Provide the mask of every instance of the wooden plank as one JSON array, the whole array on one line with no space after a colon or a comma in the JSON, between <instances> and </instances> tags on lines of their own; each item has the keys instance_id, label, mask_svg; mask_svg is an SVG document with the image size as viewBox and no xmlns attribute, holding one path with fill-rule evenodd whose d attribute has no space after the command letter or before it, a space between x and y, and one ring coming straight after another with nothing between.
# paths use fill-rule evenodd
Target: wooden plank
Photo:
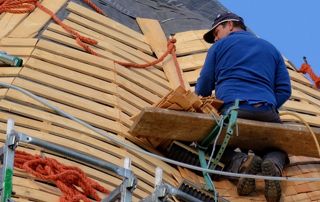
<instances>
[{"instance_id":1,"label":"wooden plank","mask_svg":"<svg viewBox=\"0 0 320 202\"><path fill-rule=\"evenodd\" d=\"M0 20L0 38L2 38L8 35L28 14L27 13L23 14L19 14L19 15L11 13L5 13Z\"/></svg>"},{"instance_id":2,"label":"wooden plank","mask_svg":"<svg viewBox=\"0 0 320 202\"><path fill-rule=\"evenodd\" d=\"M123 112L129 115L129 116L133 116L140 112L140 110L134 106L132 105L131 104L131 103L126 101L126 100L119 98L118 99L118 108ZM131 124L132 121L128 119L121 119L122 116L120 116L120 120L118 120L122 123L124 123L128 125L132 125ZM120 112L120 114L124 114L122 113Z\"/></svg>"},{"instance_id":3,"label":"wooden plank","mask_svg":"<svg viewBox=\"0 0 320 202\"><path fill-rule=\"evenodd\" d=\"M42 129L42 127L47 127L47 131L40 133L42 134L41 139L45 140L50 140L50 137L54 135L55 136L65 138L69 141L76 142L79 144L87 146L85 147L90 147L109 153L112 155L122 158L125 157L126 152L122 149L111 144L108 141L107 143L105 138L101 140L96 139L97 135L91 137L86 134L77 132L62 128L49 124L46 125L42 123L42 124L35 120L29 119L25 117L20 117L16 115L1 112L1 121L7 121L7 118L12 117L16 122L16 129L22 132L25 132L30 135L39 133L38 129ZM0 123L0 128L3 130L7 129L5 123ZM45 137L49 135L48 139ZM19 126L23 124L23 127Z\"/></svg>"},{"instance_id":4,"label":"wooden plank","mask_svg":"<svg viewBox=\"0 0 320 202\"><path fill-rule=\"evenodd\" d=\"M9 89L3 88L1 88L0 91L0 99L3 99L5 97L8 90Z\"/></svg>"},{"instance_id":5,"label":"wooden plank","mask_svg":"<svg viewBox=\"0 0 320 202\"><path fill-rule=\"evenodd\" d=\"M138 97L142 99L151 104L157 103L161 98L154 94L148 91L132 82L120 76L116 76L116 83L128 91L134 94Z\"/></svg>"},{"instance_id":6,"label":"wooden plank","mask_svg":"<svg viewBox=\"0 0 320 202\"><path fill-rule=\"evenodd\" d=\"M15 196L19 197L28 198L29 200L42 202L53 201L59 201L59 196L51 194L41 191L23 186L14 185L13 190L15 192Z\"/></svg>"},{"instance_id":7,"label":"wooden plank","mask_svg":"<svg viewBox=\"0 0 320 202\"><path fill-rule=\"evenodd\" d=\"M205 30L193 30L189 31L181 32L175 34L175 38L177 39L177 43L183 43L189 41L203 39L203 35L209 30L203 29Z\"/></svg>"},{"instance_id":8,"label":"wooden plank","mask_svg":"<svg viewBox=\"0 0 320 202\"><path fill-rule=\"evenodd\" d=\"M110 93L114 95L118 95L118 89L116 85L108 82L76 72L48 63L32 58L31 58L25 66L33 68L58 77L67 80L98 90L103 92ZM123 111L132 115L138 113L139 111L138 109L129 104L130 103L136 106L144 102L135 96L127 92L123 94L121 93L120 97L125 98L128 103L123 101L114 103L117 106ZM142 106L148 106L147 104Z\"/></svg>"},{"instance_id":9,"label":"wooden plank","mask_svg":"<svg viewBox=\"0 0 320 202\"><path fill-rule=\"evenodd\" d=\"M287 110L299 112L305 113L313 115L320 115L320 107L306 103L302 103L297 101L287 100L281 108L281 110L287 109Z\"/></svg>"},{"instance_id":10,"label":"wooden plank","mask_svg":"<svg viewBox=\"0 0 320 202\"><path fill-rule=\"evenodd\" d=\"M131 47L123 43L117 41L113 39L101 34L94 31L76 23L72 22L68 20L63 20L64 23L69 26L83 34L87 35L96 40L100 40L113 46L120 48L120 49L129 53L141 59L146 62L155 61L153 60L157 59L141 51ZM151 71L162 78L166 79L164 72L156 69L154 69L152 67ZM56 32L63 33L59 31L61 30L61 28L60 28L54 24L50 24L48 28L49 30L53 30L53 27ZM157 64L159 65L155 65L156 68L162 69L161 63Z\"/></svg>"},{"instance_id":11,"label":"wooden plank","mask_svg":"<svg viewBox=\"0 0 320 202\"><path fill-rule=\"evenodd\" d=\"M39 96L58 102L92 113L105 117L113 117L116 119L118 118L119 112L116 108L114 108L95 102L91 100L85 99L62 91L56 90L56 89L39 84L19 78L16 78L13 84L17 86L25 89Z\"/></svg>"},{"instance_id":12,"label":"wooden plank","mask_svg":"<svg viewBox=\"0 0 320 202\"><path fill-rule=\"evenodd\" d=\"M83 145L87 145L88 148L96 148L121 158L129 157L133 160L133 164L138 166L141 169L145 169L147 173L154 173L154 166L160 164L155 164L158 160L153 161L152 163L144 162L143 158L136 157L140 155L133 156L127 153L123 149L116 147L104 142L100 142L94 139L87 139L88 137L76 135L71 135L67 132L67 136L70 136L73 140L81 138L84 142L78 142ZM23 132L27 134L32 134L39 138L49 141L54 142L58 142L64 144L70 140L62 141L58 141L59 137L54 137L50 134L44 134L40 132L31 130L30 129L22 128L18 126L16 130ZM85 167L86 166L79 166L86 171L90 171L91 175L96 176L99 171ZM165 165L164 168L165 172L170 173L175 170L173 168L165 164L161 163L161 164ZM137 187L141 187L146 190L152 191L152 188L147 188L144 183L139 183ZM5 124L0 123L0 127L4 132L6 128ZM169 175L165 174L164 177L167 181L173 181L168 178L172 178ZM101 179L109 181L110 177L107 178L103 177L98 177L101 181ZM67 161L64 159L60 159L60 158L56 160L63 161ZM90 153L95 151L90 149ZM81 146L82 149L86 147ZM2 137L5 138L5 135ZM73 162L69 162L69 164ZM131 144L133 143L128 143ZM116 183L119 184L121 183Z\"/></svg>"},{"instance_id":13,"label":"wooden plank","mask_svg":"<svg viewBox=\"0 0 320 202\"><path fill-rule=\"evenodd\" d=\"M157 20L147 19L141 18L137 18L137 21L141 29L145 35L147 40L154 51L158 58L162 56L163 54L167 49L167 40L165 35L161 27L161 26ZM180 86L180 81L179 76L174 63L173 59L171 55L168 55L166 59L163 62L163 68L166 75L169 81L171 88L174 89ZM190 85L184 80L182 72L180 68L180 74L182 75L182 79L185 87L188 89Z\"/></svg>"},{"instance_id":14,"label":"wooden plank","mask_svg":"<svg viewBox=\"0 0 320 202\"><path fill-rule=\"evenodd\" d=\"M10 33L9 37L14 38L23 38L32 37L36 36L38 32L51 18L52 17L38 8L36 8L31 14ZM55 13L68 1L66 0L56 0L54 1L50 0L44 0L40 3L54 13Z\"/></svg>"},{"instance_id":15,"label":"wooden plank","mask_svg":"<svg viewBox=\"0 0 320 202\"><path fill-rule=\"evenodd\" d=\"M115 122L120 119L119 112L116 114L107 114L103 117L107 117L106 118L81 110L66 105L60 104L60 103L48 100L48 103L52 104L52 105L57 107L65 112L70 114L75 117L84 121L96 127L109 131L117 133L121 132L120 128L121 128L118 122ZM54 111L44 106L37 101L17 91L13 90L9 90L6 96L6 98L10 98L10 100L13 100L25 105L32 106L40 109L44 109L51 112L52 113L54 113Z\"/></svg>"},{"instance_id":16,"label":"wooden plank","mask_svg":"<svg viewBox=\"0 0 320 202\"><path fill-rule=\"evenodd\" d=\"M73 82L82 84L89 87L94 88L100 91L111 93L115 95L119 93L118 92L116 85L112 83L110 83L79 73L48 63L32 58L31 58L26 65L27 67L31 67L38 70L42 71L66 80L70 80ZM120 93L120 97L125 99L128 102L132 104L141 108L145 106L149 106L149 104L128 92L122 89L122 92ZM127 113L133 115L139 112L139 110L131 105L122 101L120 103L116 103L118 107Z\"/></svg>"},{"instance_id":17,"label":"wooden plank","mask_svg":"<svg viewBox=\"0 0 320 202\"><path fill-rule=\"evenodd\" d=\"M295 71L288 69L289 74L291 79L300 83L308 86L312 86L311 82L301 73L299 73Z\"/></svg>"},{"instance_id":18,"label":"wooden plank","mask_svg":"<svg viewBox=\"0 0 320 202\"><path fill-rule=\"evenodd\" d=\"M0 50L3 51L7 52L7 54L18 56L30 56L34 48L35 47L14 47L0 46Z\"/></svg>"},{"instance_id":19,"label":"wooden plank","mask_svg":"<svg viewBox=\"0 0 320 202\"><path fill-rule=\"evenodd\" d=\"M293 88L298 89L303 92L315 98L320 99L320 91L316 89L306 86L297 82L291 80L291 84Z\"/></svg>"},{"instance_id":20,"label":"wooden plank","mask_svg":"<svg viewBox=\"0 0 320 202\"><path fill-rule=\"evenodd\" d=\"M42 33L42 37L48 39L52 41L58 42L76 49L83 51L83 48L77 43L75 39L61 35L51 31L47 30ZM118 61L124 59L114 54L109 51L103 51L99 49L92 47L90 47L91 49L101 56L108 59L113 61L116 60Z\"/></svg>"},{"instance_id":21,"label":"wooden plank","mask_svg":"<svg viewBox=\"0 0 320 202\"><path fill-rule=\"evenodd\" d=\"M0 77L11 77L18 76L18 74L21 69L22 68L12 67L1 67L0 70Z\"/></svg>"},{"instance_id":22,"label":"wooden plank","mask_svg":"<svg viewBox=\"0 0 320 202\"><path fill-rule=\"evenodd\" d=\"M95 51L101 56L111 60L126 62L133 62L139 64L143 64L146 62L141 59L119 48L100 40L98 40L98 45L96 46L102 49L99 49L93 48L94 52ZM57 25L53 24L52 24L48 27L51 27L50 30L56 31L65 35L70 36L68 37L62 36L61 34L53 33L55 32L47 31L43 32L42 36L51 40L53 40L70 46L76 48L82 51L82 47L77 44L74 39L68 38L72 37L64 31L60 29L58 29ZM140 74L146 77L162 86L166 88L169 88L169 83L165 80L156 75L151 72L150 73L150 69L154 69L154 67L144 69L140 68L130 68L130 70Z\"/></svg>"},{"instance_id":23,"label":"wooden plank","mask_svg":"<svg viewBox=\"0 0 320 202\"><path fill-rule=\"evenodd\" d=\"M207 52L207 50L211 47L201 39L202 40L197 40L189 41L185 43L180 43L176 45L177 50L176 51L177 56L181 56L191 54L199 53L203 52Z\"/></svg>"},{"instance_id":24,"label":"wooden plank","mask_svg":"<svg viewBox=\"0 0 320 202\"><path fill-rule=\"evenodd\" d=\"M117 64L115 64L115 71L120 75L131 80L131 81L136 83L151 92L158 95L158 96L162 96L166 95L169 91L167 88L163 88L163 87L153 82L134 72L127 68Z\"/></svg>"},{"instance_id":25,"label":"wooden plank","mask_svg":"<svg viewBox=\"0 0 320 202\"><path fill-rule=\"evenodd\" d=\"M53 114L39 110L26 106L21 105L16 103L5 100L1 100L0 103L0 108L3 110L9 111L10 112L19 114L39 120L42 120L51 122L63 127L72 129L73 130L81 132L91 133L91 130L90 130L79 124L66 118Z\"/></svg>"},{"instance_id":26,"label":"wooden plank","mask_svg":"<svg viewBox=\"0 0 320 202\"><path fill-rule=\"evenodd\" d=\"M184 75L187 81L191 84L195 84L197 81L197 80L199 77L201 70L202 69L196 69L196 70L185 72L184 71Z\"/></svg>"},{"instance_id":27,"label":"wooden plank","mask_svg":"<svg viewBox=\"0 0 320 202\"><path fill-rule=\"evenodd\" d=\"M205 114L197 113L185 112L181 112L170 110L158 108L153 108L144 108L139 115L135 118L134 123L130 129L129 133L135 136L144 137L150 137L151 133L155 134L151 137L155 137L165 139L171 139L187 141L194 141L199 140L206 136L211 131L214 126L214 119L210 116L202 116Z\"/></svg>"},{"instance_id":28,"label":"wooden plank","mask_svg":"<svg viewBox=\"0 0 320 202\"><path fill-rule=\"evenodd\" d=\"M80 61L88 64L100 67L105 69L114 71L114 63L111 61L104 58L99 57L79 51L47 41L43 40L41 40L37 43L37 47L53 53L56 54L61 55L63 52L63 56L66 57ZM123 87L130 92L150 103L155 103L161 99L157 96L148 91L134 83L122 77L117 75L114 82ZM132 76L131 74L128 76Z\"/></svg>"},{"instance_id":29,"label":"wooden plank","mask_svg":"<svg viewBox=\"0 0 320 202\"><path fill-rule=\"evenodd\" d=\"M5 83L10 84L14 81L15 77L0 77L0 82L4 82Z\"/></svg>"},{"instance_id":30,"label":"wooden plank","mask_svg":"<svg viewBox=\"0 0 320 202\"><path fill-rule=\"evenodd\" d=\"M100 15L100 14L96 12L79 5L73 2L69 2L67 8L70 11L83 17L112 29L121 33L129 36L142 42L146 43L145 37L142 34L135 31L122 24L115 21L108 17Z\"/></svg>"},{"instance_id":31,"label":"wooden plank","mask_svg":"<svg viewBox=\"0 0 320 202\"><path fill-rule=\"evenodd\" d=\"M101 80L91 76L61 67L38 59L32 58L31 57L25 65L25 67L29 67L45 73L59 78L86 86L100 91L112 94L117 94L117 86L116 84ZM0 70L0 75L1 73L1 68Z\"/></svg>"},{"instance_id":32,"label":"wooden plank","mask_svg":"<svg viewBox=\"0 0 320 202\"><path fill-rule=\"evenodd\" d=\"M26 47L34 47L36 44L38 40L39 39L33 38L1 38L0 42L0 46L6 46L21 47L19 46Z\"/></svg>"},{"instance_id":33,"label":"wooden plank","mask_svg":"<svg viewBox=\"0 0 320 202\"><path fill-rule=\"evenodd\" d=\"M298 90L294 89L292 89L292 93L291 98L297 99L304 100L308 102L318 106L319 108L320 106L320 100L319 100L304 93Z\"/></svg>"},{"instance_id":34,"label":"wooden plank","mask_svg":"<svg viewBox=\"0 0 320 202\"><path fill-rule=\"evenodd\" d=\"M126 35L109 28L105 26L94 22L78 15L73 13L70 13L67 18L69 20L76 23L86 27L104 35L114 39L120 42L125 43L130 46L149 54L152 55L152 52L148 44L145 43L130 37Z\"/></svg>"},{"instance_id":35,"label":"wooden plank","mask_svg":"<svg viewBox=\"0 0 320 202\"><path fill-rule=\"evenodd\" d=\"M285 66L286 65L288 69L290 69L294 71L297 71L297 69L292 62L287 59L288 58L283 57L285 62Z\"/></svg>"},{"instance_id":36,"label":"wooden plank","mask_svg":"<svg viewBox=\"0 0 320 202\"><path fill-rule=\"evenodd\" d=\"M301 117L301 118L311 126L320 127L320 116L317 115L317 116L293 112L294 113ZM301 121L295 117L294 117L290 115L285 115L280 117L283 122L288 122L301 123ZM287 112L285 111L279 111L282 112Z\"/></svg>"},{"instance_id":37,"label":"wooden plank","mask_svg":"<svg viewBox=\"0 0 320 202\"><path fill-rule=\"evenodd\" d=\"M104 80L104 81L113 82L115 81L115 75L114 71L106 70L93 65L87 64L83 62L81 62L75 59L70 59L66 57L56 54L50 53L50 52L39 49L35 49L31 57L40 59L49 63L63 67L72 70L94 77Z\"/></svg>"},{"instance_id":38,"label":"wooden plank","mask_svg":"<svg viewBox=\"0 0 320 202\"><path fill-rule=\"evenodd\" d=\"M204 63L206 56L207 53L197 53L199 54L187 55L189 56L178 57L178 61L180 65L181 68L184 72L187 71L198 69L202 67Z\"/></svg>"},{"instance_id":39,"label":"wooden plank","mask_svg":"<svg viewBox=\"0 0 320 202\"><path fill-rule=\"evenodd\" d=\"M119 87L118 89L119 95L120 97L129 102L130 102L138 108L141 109L145 107L151 106L152 105L147 102L139 98L133 94L124 89Z\"/></svg>"},{"instance_id":40,"label":"wooden plank","mask_svg":"<svg viewBox=\"0 0 320 202\"><path fill-rule=\"evenodd\" d=\"M62 137L86 146L91 147L107 152L111 154L122 158L125 154L124 150L112 144L105 139L107 138L103 138L95 133L93 133L94 135L87 134L59 127L52 124L45 124L42 122L25 117L20 117L22 116L1 112L0 114L0 118L4 123L0 123L0 126L4 131L6 128L5 124L7 120L7 119L11 117L15 120L16 124L16 128L20 131L30 133L30 135L41 130L42 133L48 133L49 136L53 135ZM46 140L46 137L44 137L43 140ZM32 129L33 131L29 131ZM28 131L25 130L28 129Z\"/></svg>"},{"instance_id":41,"label":"wooden plank","mask_svg":"<svg viewBox=\"0 0 320 202\"><path fill-rule=\"evenodd\" d=\"M43 183L44 182L36 181L32 178L34 177L28 176L29 175L22 173L25 171L19 172L19 170L14 170L13 185L13 186L17 185L20 186L24 186L28 185L27 187L55 195L59 196L60 194L61 196L61 191L56 187L52 185Z\"/></svg>"},{"instance_id":42,"label":"wooden plank","mask_svg":"<svg viewBox=\"0 0 320 202\"><path fill-rule=\"evenodd\" d=\"M318 152L316 147L310 146L314 142L312 137L308 130L303 125L269 123L242 119L238 119L239 135L234 135L231 139L228 145L232 147L238 147L245 149L261 150L267 147L276 147L284 150L293 155L300 155L314 157L318 156ZM136 120L130 131L133 135L148 136L163 138L175 139L187 141L199 141L206 137L212 129L215 122L211 115L205 114L186 112L175 111L157 108L145 108ZM319 142L320 140L320 128L313 128ZM221 143L223 136L221 136L219 142Z\"/></svg>"},{"instance_id":43,"label":"wooden plank","mask_svg":"<svg viewBox=\"0 0 320 202\"><path fill-rule=\"evenodd\" d=\"M177 38L177 44L180 44L185 43L191 41L198 40L202 39L202 35L200 38L199 35L194 32L194 30L190 30L192 31L188 31L177 33L175 35L176 40Z\"/></svg>"},{"instance_id":44,"label":"wooden plank","mask_svg":"<svg viewBox=\"0 0 320 202\"><path fill-rule=\"evenodd\" d=\"M45 74L38 71L33 70L29 68L23 68L20 73L21 77L30 79L47 85L57 89L83 97L89 99L109 105L113 106L117 106L117 101L115 96L110 94L105 93L77 84Z\"/></svg>"},{"instance_id":45,"label":"wooden plank","mask_svg":"<svg viewBox=\"0 0 320 202\"><path fill-rule=\"evenodd\" d=\"M92 65L105 69L113 71L114 69L114 62L110 60L100 57L95 56L72 48L57 44L57 43L50 42L46 40L41 40L37 43L37 47L40 49L65 57L78 61L91 65Z\"/></svg>"}]
</instances>

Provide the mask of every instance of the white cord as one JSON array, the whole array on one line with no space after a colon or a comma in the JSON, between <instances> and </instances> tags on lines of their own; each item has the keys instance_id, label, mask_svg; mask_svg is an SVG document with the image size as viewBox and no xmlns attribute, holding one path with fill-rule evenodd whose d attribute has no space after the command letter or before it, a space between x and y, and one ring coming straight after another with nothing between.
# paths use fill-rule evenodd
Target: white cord
<instances>
[{"instance_id":1,"label":"white cord","mask_svg":"<svg viewBox=\"0 0 320 202\"><path fill-rule=\"evenodd\" d=\"M224 122L225 117L223 116L222 115L218 124L219 125L221 125L219 129L219 131L216 137L213 145L212 150L208 163L207 168L210 168L211 162L215 151L216 145L218 139L221 134Z\"/></svg>"},{"instance_id":2,"label":"white cord","mask_svg":"<svg viewBox=\"0 0 320 202\"><path fill-rule=\"evenodd\" d=\"M11 88L21 92L30 97L36 100L55 111L59 114L72 120L97 133L119 145L132 151L135 151L152 157L163 161L168 163L187 168L194 170L215 174L224 176L235 177L240 177L256 179L272 180L287 181L307 181L311 182L316 181L320 181L320 178L308 178L280 177L264 176L244 174L226 172L222 171L212 170L191 165L160 156L156 154L140 149L125 143L125 141L121 141L110 135L106 132L98 129L85 122L81 120L76 118L60 109L52 105L45 99L37 96L28 91L14 85L3 82L0 82L0 86L7 88Z\"/></svg>"}]
</instances>

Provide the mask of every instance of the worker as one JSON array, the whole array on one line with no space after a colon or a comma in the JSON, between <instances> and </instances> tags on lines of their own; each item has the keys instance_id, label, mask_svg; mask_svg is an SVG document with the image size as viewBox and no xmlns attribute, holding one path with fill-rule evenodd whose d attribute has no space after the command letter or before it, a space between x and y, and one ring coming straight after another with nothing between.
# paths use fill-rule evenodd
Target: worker
<instances>
[{"instance_id":1,"label":"worker","mask_svg":"<svg viewBox=\"0 0 320 202\"><path fill-rule=\"evenodd\" d=\"M216 16L212 27L203 37L206 42L211 43L215 43L209 49L202 69L195 88L195 92L200 96L211 96L213 89L217 98L224 101L222 113L225 113L230 106L234 105L236 99L240 100L238 112L238 117L248 119L269 122L281 123L278 112L278 110L281 106L291 95L291 87L289 75L282 57L278 50L270 43L256 36L252 33L247 31L246 26L243 19L234 13L226 12ZM226 170L232 172L254 174L262 173L262 175L271 176L281 176L283 168L288 161L288 156L284 151L276 150L269 150L264 153L263 159L256 155L251 156L244 153L236 152L232 150L232 152L228 151L224 154L221 161L226 164ZM279 201L281 197L281 190L280 181L265 180L265 196L268 201ZM237 185L237 190L239 195L248 195L255 191L255 179L240 178Z\"/></svg>"}]
</instances>

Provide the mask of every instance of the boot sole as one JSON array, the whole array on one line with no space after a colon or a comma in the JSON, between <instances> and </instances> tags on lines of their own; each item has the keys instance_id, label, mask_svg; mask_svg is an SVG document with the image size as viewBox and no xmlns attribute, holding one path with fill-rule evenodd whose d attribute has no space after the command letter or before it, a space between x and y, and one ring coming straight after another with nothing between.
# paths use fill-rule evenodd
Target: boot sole
<instances>
[{"instance_id":1,"label":"boot sole","mask_svg":"<svg viewBox=\"0 0 320 202\"><path fill-rule=\"evenodd\" d=\"M280 201L281 195L281 186L280 181L265 180L265 196L268 202L276 202ZM261 166L263 176L277 176L277 173L276 168L272 161L268 160L264 160Z\"/></svg>"},{"instance_id":2,"label":"boot sole","mask_svg":"<svg viewBox=\"0 0 320 202\"><path fill-rule=\"evenodd\" d=\"M240 178L238 183L237 186L237 190L238 194L244 196L244 195L248 195L255 191L256 186L255 181L255 179L249 178ZM248 168L247 171L245 171L246 174L250 174L254 175L260 172L261 170L261 166L262 160L260 157L254 156L251 163L250 163Z\"/></svg>"}]
</instances>

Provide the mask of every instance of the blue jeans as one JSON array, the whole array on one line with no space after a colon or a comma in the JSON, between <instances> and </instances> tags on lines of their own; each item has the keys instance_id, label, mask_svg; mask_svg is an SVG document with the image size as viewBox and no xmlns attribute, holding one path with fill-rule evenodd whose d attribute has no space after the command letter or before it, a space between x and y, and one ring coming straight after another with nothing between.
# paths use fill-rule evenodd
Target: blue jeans
<instances>
[{"instance_id":1,"label":"blue jeans","mask_svg":"<svg viewBox=\"0 0 320 202\"><path fill-rule=\"evenodd\" d=\"M277 110L274 106L267 103L249 104L246 102L240 102L238 112L238 118L240 118L260 121L277 123L281 123L281 120L278 114ZM247 154L242 152L236 152L232 149L227 147L221 159L221 163L225 164L225 170L231 172L238 173L240 167L243 161L247 158ZM287 153L278 149L270 148L255 154L261 156L264 160L268 159L272 161L278 168L281 173L284 167L289 161ZM222 114L226 113L230 106L234 105L234 103L230 103L223 106L221 110Z\"/></svg>"}]
</instances>

